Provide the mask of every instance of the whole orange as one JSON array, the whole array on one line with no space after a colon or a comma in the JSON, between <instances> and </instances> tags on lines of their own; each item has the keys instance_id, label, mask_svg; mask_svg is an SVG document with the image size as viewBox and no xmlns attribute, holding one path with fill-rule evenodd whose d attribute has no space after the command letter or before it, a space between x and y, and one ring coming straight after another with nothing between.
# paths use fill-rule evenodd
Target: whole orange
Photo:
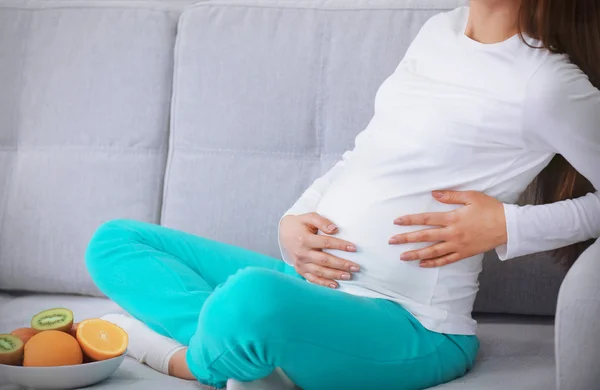
<instances>
[{"instance_id":1,"label":"whole orange","mask_svg":"<svg viewBox=\"0 0 600 390\"><path fill-rule=\"evenodd\" d=\"M30 367L41 367L60 366L77 365L83 363L83 354L80 346L76 339L67 333L60 331L51 330L38 333L29 340L25 346L24 355L23 366Z\"/></svg>"},{"instance_id":2,"label":"whole orange","mask_svg":"<svg viewBox=\"0 0 600 390\"><path fill-rule=\"evenodd\" d=\"M25 344L35 335L40 332L32 328L18 328L11 332L10 334L15 336L21 339L24 344Z\"/></svg>"}]
</instances>

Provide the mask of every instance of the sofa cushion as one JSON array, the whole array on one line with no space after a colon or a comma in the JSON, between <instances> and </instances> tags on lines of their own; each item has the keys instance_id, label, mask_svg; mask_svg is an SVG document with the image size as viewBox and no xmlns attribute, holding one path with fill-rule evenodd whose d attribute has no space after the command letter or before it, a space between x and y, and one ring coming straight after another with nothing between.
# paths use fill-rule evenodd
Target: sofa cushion
<instances>
[{"instance_id":1,"label":"sofa cushion","mask_svg":"<svg viewBox=\"0 0 600 390\"><path fill-rule=\"evenodd\" d=\"M23 1L1 1L0 6L0 150L0 289L98 294L87 274L83 260L85 247L94 230L102 221L122 217L158 222L168 139L168 124L172 78L172 57L179 12L169 3L151 2Z\"/></svg>"},{"instance_id":2,"label":"sofa cushion","mask_svg":"<svg viewBox=\"0 0 600 390\"><path fill-rule=\"evenodd\" d=\"M550 318L486 315L480 317L479 337L481 341L481 348L474 369L463 378L434 388L438 390L502 390L509 389L546 390L554 388L555 367L553 355L554 347L553 322ZM0 312L8 314L0 317L0 333L5 333L19 327L26 326L32 315L48 307L67 307L73 310L77 322L87 318L96 318L108 313L123 311L115 303L104 299L63 295L0 295ZM162 375L128 358L118 371L107 381L92 387L93 389L128 390L162 390L170 387L178 389L206 389L193 382L179 380ZM10 386L3 387L4 379L0 377L0 390L21 390ZM250 385L248 389L257 389ZM264 390L280 390L278 389L260 389Z\"/></svg>"},{"instance_id":3,"label":"sofa cushion","mask_svg":"<svg viewBox=\"0 0 600 390\"><path fill-rule=\"evenodd\" d=\"M284 1L210 1L191 7L182 15L177 39L170 146L162 219L163 224L242 246L274 256L279 256L276 240L276 225L281 215L314 179L332 166L344 150L352 146L355 135L366 126L373 112L373 101L377 88L394 69L424 22L433 15L458 3L446 1Z\"/></svg>"},{"instance_id":4,"label":"sofa cushion","mask_svg":"<svg viewBox=\"0 0 600 390\"><path fill-rule=\"evenodd\" d=\"M209 1L190 8L182 16L177 41L170 152L166 178L162 224L279 257L276 239L277 221L312 181L329 169L345 150L352 147L355 134L364 129L373 114L373 100L378 87L395 68L422 24L433 15L466 3L451 0L283 1ZM480 278L481 290L476 305L476 311L533 314L554 314L559 285L565 273L545 256L501 263L494 254L489 254Z\"/></svg>"}]
</instances>

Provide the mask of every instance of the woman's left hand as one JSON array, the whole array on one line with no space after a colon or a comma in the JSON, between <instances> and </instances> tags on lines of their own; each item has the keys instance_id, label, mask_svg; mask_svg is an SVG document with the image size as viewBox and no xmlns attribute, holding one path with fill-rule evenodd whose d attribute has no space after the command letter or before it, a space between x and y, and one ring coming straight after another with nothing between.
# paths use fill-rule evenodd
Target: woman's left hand
<instances>
[{"instance_id":1,"label":"woman's left hand","mask_svg":"<svg viewBox=\"0 0 600 390\"><path fill-rule=\"evenodd\" d=\"M394 224L403 226L416 225L436 226L432 228L393 236L388 243L392 245L410 243L427 242L436 243L423 249L406 252L401 255L401 260L410 261L420 260L420 267L431 268L446 265L483 253L507 243L506 223L503 204L494 198L479 192L471 191L460 192L454 191L435 191L431 194L440 202L448 204L461 204L465 206L449 212L439 212L418 214L403 216L395 220Z\"/></svg>"}]
</instances>

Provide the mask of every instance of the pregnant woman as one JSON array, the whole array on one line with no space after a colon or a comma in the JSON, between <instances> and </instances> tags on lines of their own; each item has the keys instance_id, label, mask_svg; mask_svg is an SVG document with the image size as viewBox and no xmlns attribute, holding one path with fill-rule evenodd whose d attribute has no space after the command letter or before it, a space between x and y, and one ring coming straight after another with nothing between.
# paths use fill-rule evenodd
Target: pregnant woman
<instances>
[{"instance_id":1,"label":"pregnant woman","mask_svg":"<svg viewBox=\"0 0 600 390\"><path fill-rule=\"evenodd\" d=\"M592 191L600 186L600 92L595 86L600 85L600 5L590 0L473 0L471 6L438 15L425 24L395 71L378 90L373 120L356 138L356 144L333 169L314 183L280 221L279 236L284 261L158 226L130 221L110 221L98 229L87 250L87 266L99 288L135 318L112 314L105 318L125 328L131 336L130 355L166 374L222 387L229 378L250 382L266 377L279 366L295 384L307 390L422 389L458 378L472 368L478 348L475 322L471 316L484 251L497 248L502 260L537 251L556 249L600 236L600 197ZM541 182L544 198L557 203L524 207L511 205L545 167Z\"/></svg>"}]
</instances>

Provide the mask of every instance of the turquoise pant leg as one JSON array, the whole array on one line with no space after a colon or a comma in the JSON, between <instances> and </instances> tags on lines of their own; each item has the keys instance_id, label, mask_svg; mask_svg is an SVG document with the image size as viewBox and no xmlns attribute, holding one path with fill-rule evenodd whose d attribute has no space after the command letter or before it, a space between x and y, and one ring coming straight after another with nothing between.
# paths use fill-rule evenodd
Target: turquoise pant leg
<instances>
[{"instance_id":1,"label":"turquoise pant leg","mask_svg":"<svg viewBox=\"0 0 600 390\"><path fill-rule=\"evenodd\" d=\"M115 220L103 224L94 235L86 251L86 262L89 273L100 290L131 314L157 332L175 339L186 346L196 330L199 314L205 301L217 286L239 270L251 265L283 272L289 267L283 262L264 255L156 225L128 220Z\"/></svg>"},{"instance_id":2,"label":"turquoise pant leg","mask_svg":"<svg viewBox=\"0 0 600 390\"><path fill-rule=\"evenodd\" d=\"M187 358L191 370L202 383L222 386L227 378L249 381L265 377L276 367L281 367L294 382L306 390L341 388L346 390L359 389L422 389L460 377L471 367L478 347L478 340L473 336L449 336L428 331L402 307L389 301L353 296L307 283L281 261L233 247L157 226L128 221L117 221L104 225L93 238L87 253L88 268L99 288L132 314L163 334L170 336L189 346Z\"/></svg>"},{"instance_id":3,"label":"turquoise pant leg","mask_svg":"<svg viewBox=\"0 0 600 390\"><path fill-rule=\"evenodd\" d=\"M267 376L274 367L280 367L297 385L306 390L334 389L355 390L411 390L423 389L461 377L472 367L479 344L476 336L450 336L429 331L401 306L390 301L354 296L311 284L294 277L266 269L248 268L234 275L208 299L200 315L198 330L191 340L188 352L188 363L195 376L215 383L231 377L244 382Z\"/></svg>"}]
</instances>

